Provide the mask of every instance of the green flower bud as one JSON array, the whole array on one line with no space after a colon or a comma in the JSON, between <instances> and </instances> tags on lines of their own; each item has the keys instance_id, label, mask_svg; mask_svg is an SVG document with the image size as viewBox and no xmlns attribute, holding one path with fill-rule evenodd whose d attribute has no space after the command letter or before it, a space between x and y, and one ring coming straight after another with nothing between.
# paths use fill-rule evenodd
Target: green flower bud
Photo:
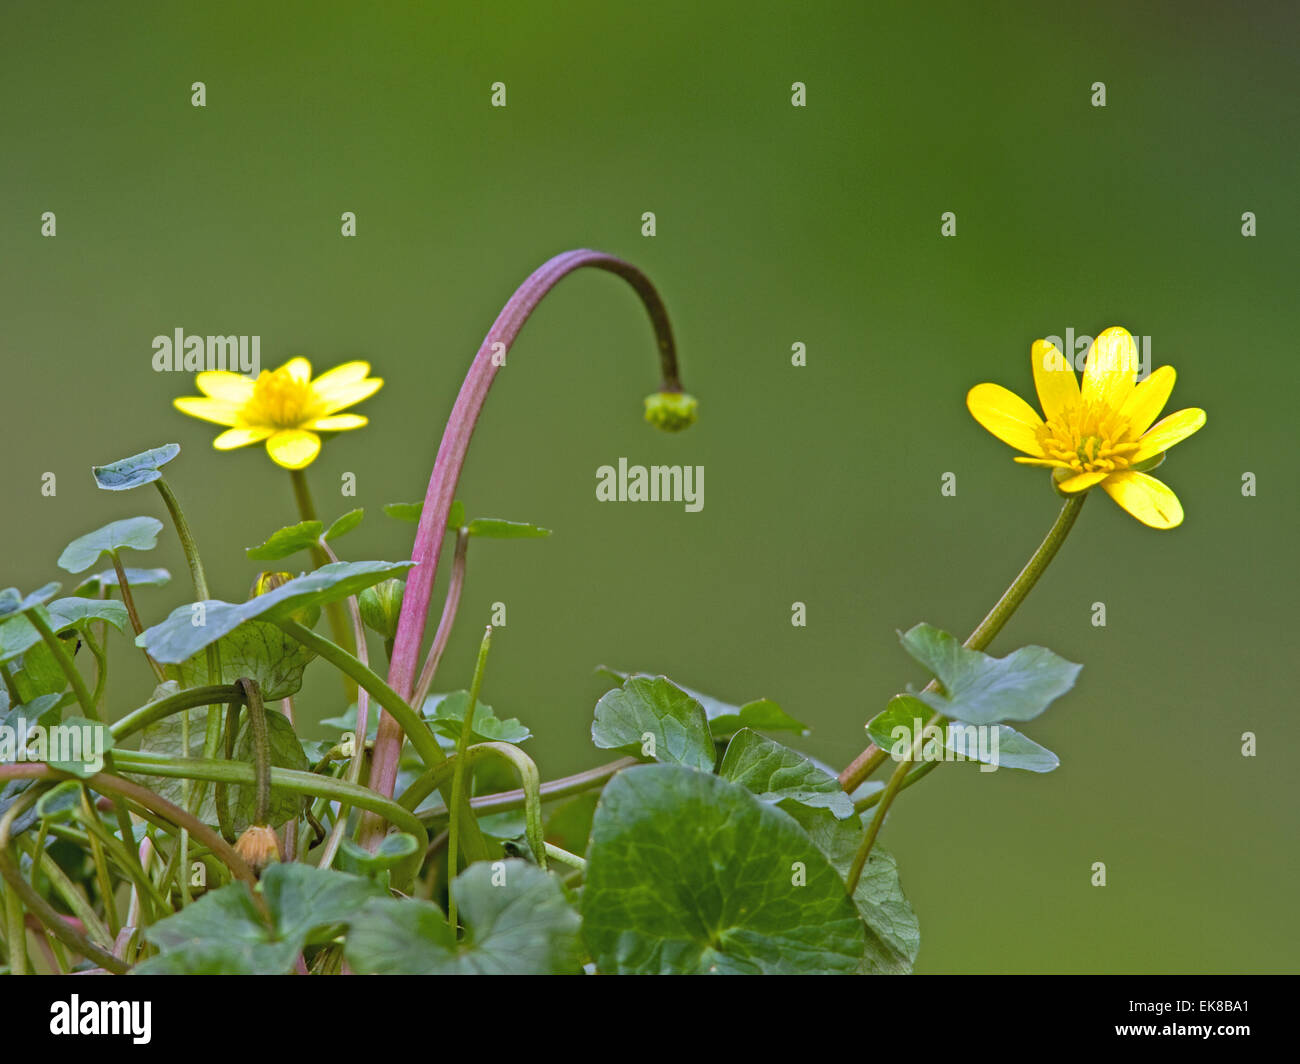
<instances>
[{"instance_id":1,"label":"green flower bud","mask_svg":"<svg viewBox=\"0 0 1300 1064\"><path fill-rule=\"evenodd\" d=\"M405 583L402 579L391 578L362 591L358 597L358 603L362 620L365 625L388 641L395 637L403 601Z\"/></svg>"},{"instance_id":2,"label":"green flower bud","mask_svg":"<svg viewBox=\"0 0 1300 1064\"><path fill-rule=\"evenodd\" d=\"M645 420L663 431L674 432L681 431L694 423L697 417L698 399L684 392L661 392L645 397Z\"/></svg>"}]
</instances>

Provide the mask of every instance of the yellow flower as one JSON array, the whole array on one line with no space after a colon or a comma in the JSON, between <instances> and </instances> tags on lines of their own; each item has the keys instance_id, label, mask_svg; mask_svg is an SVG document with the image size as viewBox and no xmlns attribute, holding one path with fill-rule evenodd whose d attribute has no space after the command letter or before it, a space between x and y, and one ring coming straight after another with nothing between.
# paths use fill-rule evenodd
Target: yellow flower
<instances>
[{"instance_id":1,"label":"yellow flower","mask_svg":"<svg viewBox=\"0 0 1300 1064\"><path fill-rule=\"evenodd\" d=\"M370 365L358 360L335 367L312 381L310 361L298 356L272 372L263 370L255 381L232 372L220 371L198 373L195 383L205 397L184 397L173 400L177 410L229 428L214 440L216 449L227 450L265 441L268 454L278 465L291 470L303 469L317 457L321 446L320 431L340 431L362 427L368 422L363 415L337 413L375 393L384 381L368 377Z\"/></svg>"},{"instance_id":2,"label":"yellow flower","mask_svg":"<svg viewBox=\"0 0 1300 1064\"><path fill-rule=\"evenodd\" d=\"M1164 365L1136 384L1138 357L1133 337L1123 328L1112 326L1095 339L1088 352L1080 388L1072 367L1054 346L1040 339L1032 347L1033 376L1045 421L1024 400L1000 385L985 382L969 390L966 403L974 418L994 436L1030 457L1015 457L1018 463L1052 468L1057 487L1066 494L1079 493L1099 484L1123 509L1151 528L1170 529L1183 522L1183 510L1174 492L1163 483L1140 470L1158 465L1166 450L1204 426L1207 414L1197 407L1181 410L1152 425L1171 394L1175 379L1175 369Z\"/></svg>"}]
</instances>

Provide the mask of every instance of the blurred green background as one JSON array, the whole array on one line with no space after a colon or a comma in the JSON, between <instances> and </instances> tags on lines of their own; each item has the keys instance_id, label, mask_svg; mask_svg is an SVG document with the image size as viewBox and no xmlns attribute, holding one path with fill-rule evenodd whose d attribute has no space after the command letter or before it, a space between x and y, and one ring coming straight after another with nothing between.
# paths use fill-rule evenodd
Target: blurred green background
<instances>
[{"instance_id":1,"label":"blurred green background","mask_svg":"<svg viewBox=\"0 0 1300 1064\"><path fill-rule=\"evenodd\" d=\"M965 637L1035 547L1058 508L1044 474L1023 468L966 413L966 389L989 379L1032 397L1029 350L1035 337L1123 324L1180 373L1171 408L1206 407L1209 426L1174 451L1159 474L1180 494L1188 519L1173 533L1147 530L1097 492L1059 559L992 650L1039 642L1086 666L1076 690L1025 730L1063 759L1048 777L948 766L900 799L884 835L923 926L919 971L1293 971L1297 969L1295 710L1295 316L1298 100L1292 5L1122 5L779 3L643 4L5 3L0 18L0 482L2 583L29 589L53 578L63 543L113 518L162 510L155 495L97 493L88 468L174 439L184 452L168 471L194 525L219 597L242 599L257 568L241 551L295 517L287 476L259 448L215 453L215 429L171 409L193 379L150 370L156 333L260 334L265 367L303 353L319 368L363 357L388 384L361 408L372 424L330 440L309 473L323 517L364 505L368 520L341 545L350 558L406 556L414 529L383 516L382 503L422 498L444 419L481 337L518 282L554 252L587 245L629 257L660 286L679 338L686 387L702 399L699 425L671 438L641 421L641 398L658 384L652 333L630 288L595 270L564 280L527 325L487 403L459 490L471 513L534 521L556 530L550 541L474 543L462 613L438 686L465 686L491 602L507 603L508 626L495 638L485 698L539 733L530 748L548 777L599 763L588 739L598 664L654 670L734 702L767 695L815 727L803 748L840 768L864 745L863 722L920 672L899 649L894 631L924 619ZM705 507L598 504L594 470L618 460L705 466ZM149 621L186 599L185 565L171 533L148 563L170 566L174 583L138 596ZM117 712L139 703L151 686L143 661L119 639L111 696ZM298 704L314 720L339 712L337 683L318 670ZM40 237L41 212L57 212L57 238ZM338 497L342 473L357 474L357 499ZM957 213L957 237L940 238L941 212ZM807 603L808 627L791 627L791 602ZM1090 886L1092 862L1107 863L1109 886ZM1240 756L1242 732L1258 735L1258 757ZM496 80L507 83L507 108L488 106ZM351 210L359 235L341 238L339 214ZM657 236L640 236L642 211L657 213ZM807 83L807 107L791 107L792 82ZM1257 474L1258 497L1242 498L1242 472ZM957 497L940 497L942 473L957 474ZM1257 213L1258 236L1241 236L1242 212ZM190 106L190 83L202 80L208 106ZM790 366L792 343L807 344L807 367ZM58 474L57 496L40 495L44 471ZM1106 83L1107 107L1090 106L1093 82ZM1108 627L1090 625L1095 601L1107 604Z\"/></svg>"}]
</instances>

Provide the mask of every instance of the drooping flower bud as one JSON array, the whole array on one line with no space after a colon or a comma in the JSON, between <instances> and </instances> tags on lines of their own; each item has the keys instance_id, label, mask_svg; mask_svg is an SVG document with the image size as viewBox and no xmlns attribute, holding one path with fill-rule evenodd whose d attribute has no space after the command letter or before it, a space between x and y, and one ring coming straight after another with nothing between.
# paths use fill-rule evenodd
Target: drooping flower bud
<instances>
[{"instance_id":1,"label":"drooping flower bud","mask_svg":"<svg viewBox=\"0 0 1300 1064\"><path fill-rule=\"evenodd\" d=\"M684 392L659 392L645 398L645 420L663 431L674 432L681 431L694 423L697 417L698 399Z\"/></svg>"},{"instance_id":2,"label":"drooping flower bud","mask_svg":"<svg viewBox=\"0 0 1300 1064\"><path fill-rule=\"evenodd\" d=\"M255 825L248 828L236 841L235 850L259 878L268 865L281 861L281 856L277 835L269 826Z\"/></svg>"}]
</instances>

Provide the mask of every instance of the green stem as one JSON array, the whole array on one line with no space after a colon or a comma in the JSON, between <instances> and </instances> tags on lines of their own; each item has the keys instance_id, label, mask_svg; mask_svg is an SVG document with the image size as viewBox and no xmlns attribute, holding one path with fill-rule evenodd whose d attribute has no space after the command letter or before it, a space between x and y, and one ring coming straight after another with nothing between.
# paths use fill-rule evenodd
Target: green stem
<instances>
[{"instance_id":1,"label":"green stem","mask_svg":"<svg viewBox=\"0 0 1300 1064\"><path fill-rule=\"evenodd\" d=\"M26 934L22 907L19 894L9 886L4 893L6 920L6 933L9 957L10 973L14 975L27 975L27 965Z\"/></svg>"},{"instance_id":2,"label":"green stem","mask_svg":"<svg viewBox=\"0 0 1300 1064\"><path fill-rule=\"evenodd\" d=\"M239 678L235 685L241 689L248 708L250 735L254 759L255 781L255 803L254 822L265 827L269 822L270 790L270 742L265 710L258 685L251 678Z\"/></svg>"},{"instance_id":3,"label":"green stem","mask_svg":"<svg viewBox=\"0 0 1300 1064\"><path fill-rule=\"evenodd\" d=\"M1056 555L1076 521L1088 493L1081 493L1067 498L1047 535L1021 571L989 612L962 645L968 649L983 650L988 646L1010 619ZM853 792L883 760L875 744L870 744L840 775L841 786L847 792ZM937 691L939 684L933 680L923 689L928 692Z\"/></svg>"},{"instance_id":4,"label":"green stem","mask_svg":"<svg viewBox=\"0 0 1300 1064\"><path fill-rule=\"evenodd\" d=\"M1038 548L1006 591L964 643L967 649L982 650L989 645L1015 612L1057 553L1076 521L1086 497L1086 493L1068 496L1053 525ZM878 800L875 813L856 854L847 880L848 892L853 894L885 817L895 798L909 780L911 756L898 764ZM842 773L841 782L845 790L852 792L866 776L850 775L848 779ZM947 718L936 712L926 723L926 727L946 728ZM875 760L868 747L866 761L861 757L845 771L849 773L859 762ZM924 690L935 691L939 688L938 680L932 680ZM918 771L909 782L914 782L925 774Z\"/></svg>"},{"instance_id":5,"label":"green stem","mask_svg":"<svg viewBox=\"0 0 1300 1064\"><path fill-rule=\"evenodd\" d=\"M118 553L116 550L108 552L116 573L123 603L127 611L133 633L138 637L144 629L137 611L127 577ZM159 684L167 678L161 667L144 648L140 648L155 675Z\"/></svg>"},{"instance_id":6,"label":"green stem","mask_svg":"<svg viewBox=\"0 0 1300 1064\"><path fill-rule=\"evenodd\" d=\"M539 800L544 802L572 796L601 787L619 771L640 763L637 758L627 757L566 777L541 783L538 788ZM517 789L470 798L469 805L478 813L499 813L527 807L529 796L525 790ZM449 816L447 806L434 806L416 812L423 821L433 822ZM404 805L408 796L418 784L418 780L402 799Z\"/></svg>"},{"instance_id":7,"label":"green stem","mask_svg":"<svg viewBox=\"0 0 1300 1064\"><path fill-rule=\"evenodd\" d=\"M587 861L581 857L548 842L544 844L546 853L551 857L560 862L583 871L587 868Z\"/></svg>"},{"instance_id":8,"label":"green stem","mask_svg":"<svg viewBox=\"0 0 1300 1064\"><path fill-rule=\"evenodd\" d=\"M241 698L239 689L232 685L217 685L188 689L144 705L122 717L109 728L116 742L158 721L183 710L214 704L227 703Z\"/></svg>"},{"instance_id":9,"label":"green stem","mask_svg":"<svg viewBox=\"0 0 1300 1064\"><path fill-rule=\"evenodd\" d=\"M449 827L448 862L447 880L450 885L455 879L457 866L459 825L464 817L474 820L473 810L462 804L463 799L466 755L472 731L473 719L491 642L492 628L487 626L481 641L462 728L458 741L449 807L453 812ZM456 934L457 922L456 902L454 891L448 890L448 918L452 931ZM472 855L466 853L467 864L473 861Z\"/></svg>"},{"instance_id":10,"label":"green stem","mask_svg":"<svg viewBox=\"0 0 1300 1064\"><path fill-rule=\"evenodd\" d=\"M888 810L911 768L913 750L909 750L908 757L900 761L891 775L882 794L874 815L856 853L846 880L847 893L851 896L855 891L871 850L878 835ZM946 719L936 714L928 724L937 721L941 728ZM915 743L919 745L921 740L919 735L914 738Z\"/></svg>"},{"instance_id":11,"label":"green stem","mask_svg":"<svg viewBox=\"0 0 1300 1064\"><path fill-rule=\"evenodd\" d=\"M115 937L121 928L111 876L108 869L99 833L91 829L91 821L102 830L97 814L92 805L85 785L80 788L82 807L82 820L88 831L88 847L91 853L98 885L110 933Z\"/></svg>"},{"instance_id":12,"label":"green stem","mask_svg":"<svg viewBox=\"0 0 1300 1064\"><path fill-rule=\"evenodd\" d=\"M349 630L341 603L332 600L325 608L333 641L351 653L356 653L357 647ZM319 521L304 469L294 469L289 471L297 508L303 521ZM330 563L331 558L319 541L310 548L314 563L317 568ZM357 696L357 685L351 677L343 676L342 680L347 701L351 703Z\"/></svg>"},{"instance_id":13,"label":"green stem","mask_svg":"<svg viewBox=\"0 0 1300 1064\"><path fill-rule=\"evenodd\" d=\"M420 819L393 800L382 798L366 788L350 784L345 781L309 772L271 767L270 782L274 788L334 801L344 802L375 813L385 818L401 831L411 833L427 845L427 833ZM218 760L178 758L141 751L121 751L119 755L119 769L134 774L172 778L193 778L207 781L246 785L255 783L254 768L247 763Z\"/></svg>"},{"instance_id":14,"label":"green stem","mask_svg":"<svg viewBox=\"0 0 1300 1064\"><path fill-rule=\"evenodd\" d=\"M73 662L62 641L55 635L38 608L23 611L24 615L41 636L46 645L52 653L69 682L80 705L88 718L103 723L83 676Z\"/></svg>"}]
</instances>

